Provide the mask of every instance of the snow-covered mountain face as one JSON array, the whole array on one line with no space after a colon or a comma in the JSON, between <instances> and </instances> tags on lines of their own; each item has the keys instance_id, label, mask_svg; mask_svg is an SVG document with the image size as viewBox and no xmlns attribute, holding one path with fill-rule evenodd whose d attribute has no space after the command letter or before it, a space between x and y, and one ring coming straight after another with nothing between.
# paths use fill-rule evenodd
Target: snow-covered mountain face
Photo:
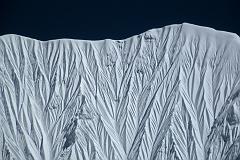
<instances>
[{"instance_id":1,"label":"snow-covered mountain face","mask_svg":"<svg viewBox=\"0 0 240 160\"><path fill-rule=\"evenodd\" d=\"M1 123L0 138L0 160L58 160L62 159L79 160L240 160L240 38L235 34L189 24L184 24L167 26L159 29L153 29L139 35L123 40L107 40L91 41L65 39L45 41L40 41L16 35L6 35L0 37L0 119Z\"/></svg>"}]
</instances>

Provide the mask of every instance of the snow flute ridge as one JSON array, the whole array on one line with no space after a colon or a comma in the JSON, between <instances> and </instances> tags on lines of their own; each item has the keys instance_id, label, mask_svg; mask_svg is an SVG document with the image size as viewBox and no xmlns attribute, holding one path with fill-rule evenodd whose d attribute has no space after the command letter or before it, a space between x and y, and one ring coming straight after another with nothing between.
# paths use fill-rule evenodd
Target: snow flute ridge
<instances>
[{"instance_id":1,"label":"snow flute ridge","mask_svg":"<svg viewBox=\"0 0 240 160\"><path fill-rule=\"evenodd\" d=\"M1 124L0 137L0 160L93 160L240 160L240 38L236 34L190 24L183 23L150 30L138 35L122 40L113 40L109 39L96 41L84 40L62 39L46 41L41 41L17 35L6 35L0 36L0 120Z\"/></svg>"}]
</instances>

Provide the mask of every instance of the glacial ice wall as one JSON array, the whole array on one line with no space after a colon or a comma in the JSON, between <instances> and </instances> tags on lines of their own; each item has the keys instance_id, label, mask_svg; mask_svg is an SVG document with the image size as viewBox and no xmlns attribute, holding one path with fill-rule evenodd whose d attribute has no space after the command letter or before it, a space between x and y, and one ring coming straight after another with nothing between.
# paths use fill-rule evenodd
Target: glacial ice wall
<instances>
[{"instance_id":1,"label":"glacial ice wall","mask_svg":"<svg viewBox=\"0 0 240 160\"><path fill-rule=\"evenodd\" d=\"M62 39L46 41L41 41L17 35L8 35L0 36L0 160L132 160L240 160L240 38L235 34L216 30L209 28L183 23L150 30L138 35L122 40L112 40L108 39L95 41L84 40Z\"/></svg>"}]
</instances>

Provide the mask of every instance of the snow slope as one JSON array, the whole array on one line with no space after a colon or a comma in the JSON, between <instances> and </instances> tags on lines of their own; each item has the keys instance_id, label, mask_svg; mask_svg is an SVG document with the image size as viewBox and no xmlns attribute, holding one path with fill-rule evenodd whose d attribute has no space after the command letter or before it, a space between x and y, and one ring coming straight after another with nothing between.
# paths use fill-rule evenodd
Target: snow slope
<instances>
[{"instance_id":1,"label":"snow slope","mask_svg":"<svg viewBox=\"0 0 240 160\"><path fill-rule=\"evenodd\" d=\"M58 160L62 159L81 160L240 160L240 38L235 34L216 30L186 23L150 30L138 35L122 40L113 40L109 39L96 41L65 39L42 41L16 35L8 35L0 36L0 122L1 126L0 135L0 160Z\"/></svg>"}]
</instances>

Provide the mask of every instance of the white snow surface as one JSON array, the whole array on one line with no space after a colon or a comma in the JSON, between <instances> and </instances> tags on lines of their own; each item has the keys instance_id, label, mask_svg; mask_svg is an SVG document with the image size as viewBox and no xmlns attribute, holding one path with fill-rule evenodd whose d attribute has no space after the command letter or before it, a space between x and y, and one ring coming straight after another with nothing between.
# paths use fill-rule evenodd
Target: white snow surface
<instances>
[{"instance_id":1,"label":"white snow surface","mask_svg":"<svg viewBox=\"0 0 240 160\"><path fill-rule=\"evenodd\" d=\"M92 41L88 40L64 39L41 41L13 34L0 36L0 160L157 160L240 160L240 37L236 34L212 29L187 23L183 23L150 30L123 40L115 40L109 39Z\"/></svg>"}]
</instances>

